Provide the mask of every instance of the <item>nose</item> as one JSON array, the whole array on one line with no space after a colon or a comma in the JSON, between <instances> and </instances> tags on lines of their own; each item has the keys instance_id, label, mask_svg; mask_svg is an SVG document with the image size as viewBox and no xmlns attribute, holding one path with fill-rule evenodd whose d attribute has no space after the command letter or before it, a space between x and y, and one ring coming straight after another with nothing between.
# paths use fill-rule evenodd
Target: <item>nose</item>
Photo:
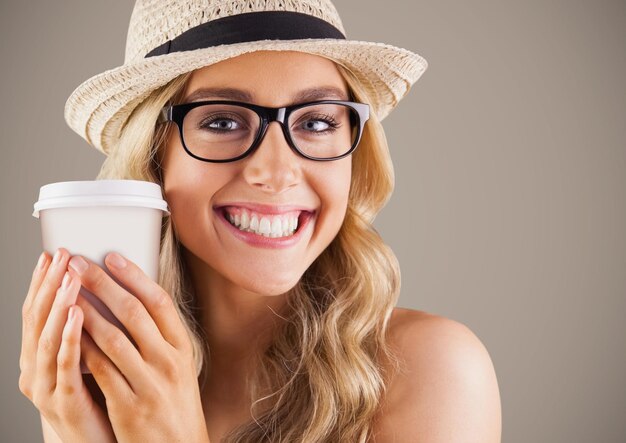
<instances>
[{"instance_id":1,"label":"nose","mask_svg":"<svg viewBox=\"0 0 626 443\"><path fill-rule=\"evenodd\" d=\"M300 167L301 163L300 156L292 150L285 137L281 125L278 121L272 121L268 126L263 138L253 153L244 159L244 177L251 186L257 187L266 192L280 193L296 185L301 180L301 172Z\"/></svg>"}]
</instances>

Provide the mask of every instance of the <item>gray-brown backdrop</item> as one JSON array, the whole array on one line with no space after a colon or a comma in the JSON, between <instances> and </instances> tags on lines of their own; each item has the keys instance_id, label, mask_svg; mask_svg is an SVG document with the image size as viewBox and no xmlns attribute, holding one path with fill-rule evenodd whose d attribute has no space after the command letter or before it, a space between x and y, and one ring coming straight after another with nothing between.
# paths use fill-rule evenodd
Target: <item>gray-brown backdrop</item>
<instances>
[{"instance_id":1,"label":"gray-brown backdrop","mask_svg":"<svg viewBox=\"0 0 626 443\"><path fill-rule=\"evenodd\" d=\"M428 311L460 321L472 329L488 348L497 372L503 407L503 442L626 442L626 328L623 320L626 310L626 1L619 1L413 1L335 0L349 38L385 42L416 51L430 62L429 69L384 123L396 170L396 193L374 223L400 260L403 279L400 306ZM1 263L2 291L1 442L41 442L39 413L18 389L22 304L41 245L38 220L30 216L41 185L51 182L94 178L104 158L69 129L63 119L63 104L73 89L90 76L121 64L132 2L40 1L1 1L0 6L0 120L2 232Z\"/></svg>"}]
</instances>

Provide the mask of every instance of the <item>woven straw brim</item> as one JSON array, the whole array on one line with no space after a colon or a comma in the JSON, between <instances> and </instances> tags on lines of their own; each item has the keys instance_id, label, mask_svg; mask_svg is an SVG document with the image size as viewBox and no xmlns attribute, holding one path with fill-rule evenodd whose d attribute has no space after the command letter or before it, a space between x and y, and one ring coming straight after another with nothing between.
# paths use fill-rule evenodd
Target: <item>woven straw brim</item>
<instances>
[{"instance_id":1,"label":"woven straw brim","mask_svg":"<svg viewBox=\"0 0 626 443\"><path fill-rule=\"evenodd\" d=\"M372 110L380 121L384 119L406 94L427 68L428 64L424 58L414 52L387 44L351 40L308 39L280 41L267 40L218 46L152 57L106 71L89 79L76 88L66 102L64 115L68 126L91 145L108 156L115 145L121 130L133 109L154 90L180 75L248 52L263 50L290 50L304 52L329 58L352 72L368 94Z\"/></svg>"}]
</instances>

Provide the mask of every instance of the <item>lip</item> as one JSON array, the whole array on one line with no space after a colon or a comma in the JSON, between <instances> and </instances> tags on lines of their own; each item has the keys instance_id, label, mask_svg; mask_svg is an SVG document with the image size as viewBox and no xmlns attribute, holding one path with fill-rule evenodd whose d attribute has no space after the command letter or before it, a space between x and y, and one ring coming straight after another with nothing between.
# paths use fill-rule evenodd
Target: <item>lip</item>
<instances>
[{"instance_id":1,"label":"lip","mask_svg":"<svg viewBox=\"0 0 626 443\"><path fill-rule=\"evenodd\" d=\"M298 220L298 227L295 233L291 236L279 238L275 238L267 237L244 231L232 225L226 218L224 207L231 205L223 205L225 206L215 207L214 211L218 217L233 234L236 237L250 245L255 247L277 249L289 248L299 242L307 231L314 213L307 210L302 210ZM281 209L284 210L291 207L282 206Z\"/></svg>"},{"instance_id":2,"label":"lip","mask_svg":"<svg viewBox=\"0 0 626 443\"><path fill-rule=\"evenodd\" d=\"M282 214L295 211L302 211L312 213L316 210L300 205L270 205L248 202L230 202L228 203L224 203L214 206L214 209L219 210L225 207L231 206L245 208L251 211L266 214Z\"/></svg>"}]
</instances>

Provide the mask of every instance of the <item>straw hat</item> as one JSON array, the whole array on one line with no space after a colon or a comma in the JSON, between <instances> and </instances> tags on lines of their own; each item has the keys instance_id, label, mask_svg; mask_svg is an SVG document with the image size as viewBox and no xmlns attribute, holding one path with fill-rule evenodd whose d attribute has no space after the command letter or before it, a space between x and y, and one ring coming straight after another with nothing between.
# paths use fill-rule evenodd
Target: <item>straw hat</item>
<instances>
[{"instance_id":1,"label":"straw hat","mask_svg":"<svg viewBox=\"0 0 626 443\"><path fill-rule=\"evenodd\" d=\"M154 90L182 74L244 53L261 50L294 50L326 57L345 67L355 75L368 94L370 107L380 120L384 119L406 94L427 68L427 61L419 55L408 50L382 43L348 40L338 13L331 0L137 0L131 16L127 37L124 64L88 79L75 89L66 102L64 116L68 125L91 145L106 155L114 148L122 128L133 109Z\"/></svg>"}]
</instances>

